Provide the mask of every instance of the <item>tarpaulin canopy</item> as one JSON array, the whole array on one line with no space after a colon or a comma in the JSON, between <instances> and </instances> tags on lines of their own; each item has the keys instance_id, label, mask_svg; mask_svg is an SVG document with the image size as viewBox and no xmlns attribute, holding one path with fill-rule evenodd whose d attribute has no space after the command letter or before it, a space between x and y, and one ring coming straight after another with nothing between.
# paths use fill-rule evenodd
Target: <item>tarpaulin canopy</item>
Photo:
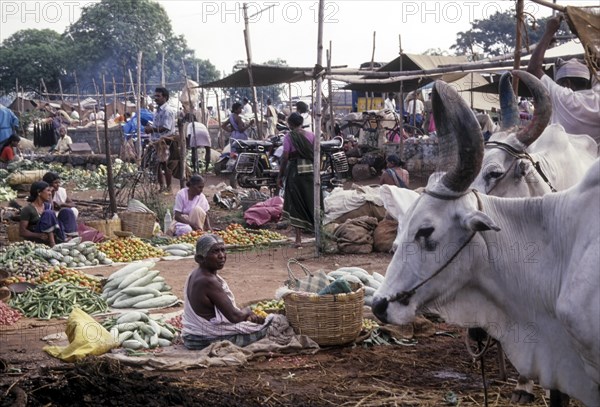
<instances>
[{"instance_id":1,"label":"tarpaulin canopy","mask_svg":"<svg viewBox=\"0 0 600 407\"><path fill-rule=\"evenodd\" d=\"M402 86L404 91L411 91L419 88L441 77L441 74L429 76L423 75L393 77L393 73L397 72L420 71L433 69L441 66L458 65L464 64L468 62L466 56L442 56L409 54L403 54L377 70L378 73L383 72L390 72L390 77L382 81L380 76L366 75L361 77L361 80L373 80L369 83L350 83L343 88L346 89L383 93L390 92L397 92L400 87L400 83L403 82ZM349 78L349 81L356 80L356 78Z\"/></svg>"},{"instance_id":2,"label":"tarpaulin canopy","mask_svg":"<svg viewBox=\"0 0 600 407\"><path fill-rule=\"evenodd\" d=\"M284 83L290 83L311 80L312 76L313 68L309 67L302 68L252 64L252 73L254 86L269 86ZM206 88L243 87L250 87L248 72L248 68L244 67L228 76L219 80L199 85L199 87Z\"/></svg>"}]
</instances>

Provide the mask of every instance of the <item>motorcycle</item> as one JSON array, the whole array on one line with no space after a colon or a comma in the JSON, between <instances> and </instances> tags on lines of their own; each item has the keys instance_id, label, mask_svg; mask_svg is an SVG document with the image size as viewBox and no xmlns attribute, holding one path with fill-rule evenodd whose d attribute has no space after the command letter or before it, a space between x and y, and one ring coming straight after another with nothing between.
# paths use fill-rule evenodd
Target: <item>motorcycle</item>
<instances>
[{"instance_id":1,"label":"motorcycle","mask_svg":"<svg viewBox=\"0 0 600 407\"><path fill-rule=\"evenodd\" d=\"M264 186L273 191L277 189L277 178L280 170L278 157L274 154L277 148L283 144L283 135L280 134L271 136L269 140L232 140L237 150L237 157L235 157L235 166L230 178L230 185L234 188L238 187L259 189ZM233 161L230 156L230 161Z\"/></svg>"}]
</instances>

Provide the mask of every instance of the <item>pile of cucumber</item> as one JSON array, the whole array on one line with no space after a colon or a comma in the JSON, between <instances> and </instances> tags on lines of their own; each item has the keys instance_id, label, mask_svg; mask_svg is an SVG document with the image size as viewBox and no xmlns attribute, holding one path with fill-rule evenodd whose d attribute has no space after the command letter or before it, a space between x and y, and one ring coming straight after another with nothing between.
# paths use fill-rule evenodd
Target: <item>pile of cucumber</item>
<instances>
[{"instance_id":1,"label":"pile of cucumber","mask_svg":"<svg viewBox=\"0 0 600 407\"><path fill-rule=\"evenodd\" d=\"M144 261L132 263L111 274L103 288L102 296L110 307L115 308L135 308L144 309L161 308L175 304L179 299L170 292L171 287L166 284L163 277L160 276L158 270L152 270L155 265L153 261Z\"/></svg>"},{"instance_id":2,"label":"pile of cucumber","mask_svg":"<svg viewBox=\"0 0 600 407\"><path fill-rule=\"evenodd\" d=\"M116 318L107 319L102 325L110 332L113 338L121 347L133 350L150 349L160 347L166 347L171 346L177 335L176 329L166 322L149 317L146 313L138 311L129 311Z\"/></svg>"},{"instance_id":3,"label":"pile of cucumber","mask_svg":"<svg viewBox=\"0 0 600 407\"><path fill-rule=\"evenodd\" d=\"M195 249L194 245L186 243L177 243L179 244L174 244L159 246L157 246L169 255L181 257L186 257L195 254Z\"/></svg>"}]
</instances>

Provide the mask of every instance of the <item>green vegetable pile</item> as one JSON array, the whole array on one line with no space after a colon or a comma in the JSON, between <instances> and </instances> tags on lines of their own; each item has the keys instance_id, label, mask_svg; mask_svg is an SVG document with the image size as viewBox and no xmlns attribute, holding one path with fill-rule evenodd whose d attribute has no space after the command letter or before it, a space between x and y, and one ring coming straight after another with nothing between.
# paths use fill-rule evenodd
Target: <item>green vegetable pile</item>
<instances>
[{"instance_id":1,"label":"green vegetable pile","mask_svg":"<svg viewBox=\"0 0 600 407\"><path fill-rule=\"evenodd\" d=\"M108 308L105 300L101 298L98 294L94 293L87 288L74 285L70 283L65 283L56 281L45 285L40 285L35 288L18 295L10 300L9 305L18 310L25 316L31 318L47 319L56 318L69 315L74 308L79 308L90 315L98 313L105 312Z\"/></svg>"}]
</instances>

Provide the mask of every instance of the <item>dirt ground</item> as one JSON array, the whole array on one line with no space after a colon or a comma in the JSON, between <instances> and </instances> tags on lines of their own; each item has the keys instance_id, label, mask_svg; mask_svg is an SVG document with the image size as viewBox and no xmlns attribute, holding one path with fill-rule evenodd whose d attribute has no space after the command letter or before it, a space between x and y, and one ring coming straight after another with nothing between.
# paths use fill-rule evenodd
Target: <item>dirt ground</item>
<instances>
[{"instance_id":1,"label":"dirt ground","mask_svg":"<svg viewBox=\"0 0 600 407\"><path fill-rule=\"evenodd\" d=\"M120 365L115 361L100 357L91 357L77 364L67 364L51 357L42 351L44 336L65 331L65 320L39 321L25 318L10 328L0 326L0 406L78 406L82 405L211 406L440 406L448 405L475 406L484 405L483 383L479 363L472 360L465 349L463 329L439 322L435 322L435 334L419 338L410 346L397 345L370 347L359 345L325 348L314 355L275 355L258 358L241 367L199 369L176 373L142 371ZM384 274L391 258L390 254L375 253L367 255L322 255L316 258L314 247L308 245L301 249L283 246L257 251L229 252L226 266L220 273L229 283L238 303L244 304L273 297L276 289L288 278L287 265L288 258L296 258L312 270L322 269L333 270L343 266L355 266ZM509 406L516 373L507 361L508 381L500 380L495 346L485 358L485 372L490 406ZM158 262L156 267L177 296L181 298L185 278L195 265L192 259ZM215 211L213 225L225 226L231 215L223 211ZM87 270L91 274L105 277L119 268L102 267ZM536 401L531 406L547 406L542 388L535 387ZM209 178L208 184L221 180ZM164 311L178 311L180 307Z\"/></svg>"}]
</instances>

